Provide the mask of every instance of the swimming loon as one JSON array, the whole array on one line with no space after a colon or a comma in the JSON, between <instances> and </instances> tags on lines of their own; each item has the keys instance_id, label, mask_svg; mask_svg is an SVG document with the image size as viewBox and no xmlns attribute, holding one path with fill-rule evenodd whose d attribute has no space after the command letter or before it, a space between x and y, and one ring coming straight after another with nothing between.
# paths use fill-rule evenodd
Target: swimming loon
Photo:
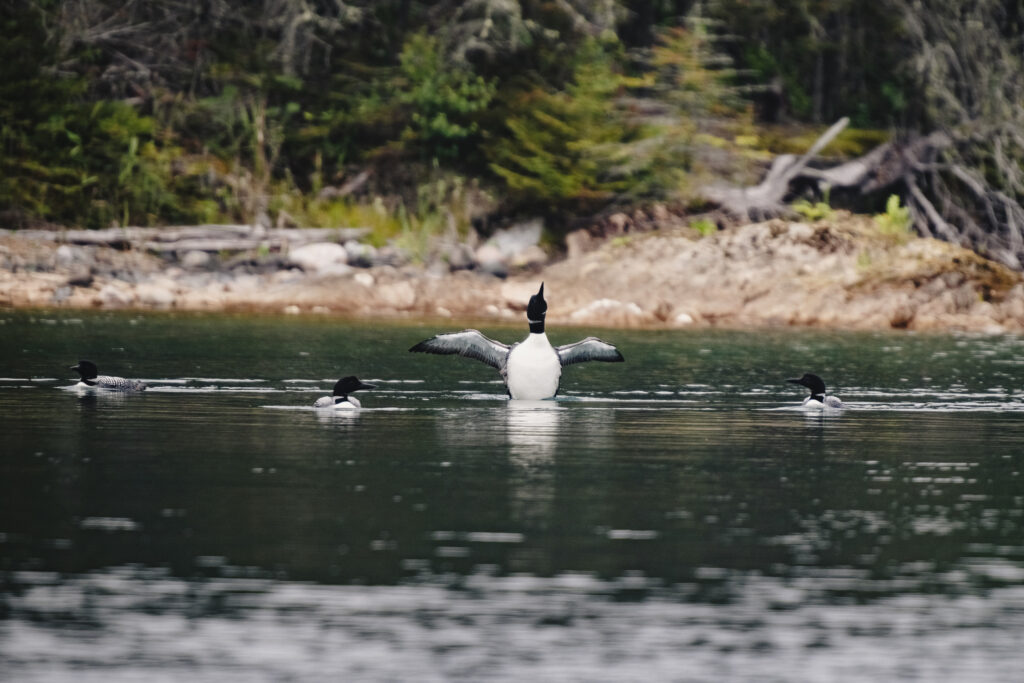
<instances>
[{"instance_id":1,"label":"swimming loon","mask_svg":"<svg viewBox=\"0 0 1024 683\"><path fill-rule=\"evenodd\" d=\"M595 337L588 337L576 343L553 347L544 332L547 304L544 298L544 286L542 282L539 291L530 298L526 313L530 332L523 341L510 346L491 339L474 329L467 329L460 332L438 335L413 346L409 351L439 354L455 354L478 360L499 370L511 399L538 400L553 398L558 390L561 371L564 366L587 361L621 362L625 359L615 347Z\"/></svg>"},{"instance_id":2,"label":"swimming loon","mask_svg":"<svg viewBox=\"0 0 1024 683\"><path fill-rule=\"evenodd\" d=\"M360 390L375 389L375 385L363 383L356 376L348 376L341 379L335 384L332 396L325 396L318 399L314 404L314 408L331 408L335 410L354 410L361 407L360 401L356 398L347 394Z\"/></svg>"},{"instance_id":3,"label":"swimming loon","mask_svg":"<svg viewBox=\"0 0 1024 683\"><path fill-rule=\"evenodd\" d=\"M811 395L804 399L803 408L808 410L821 409L838 409L844 407L841 401L838 397L825 395L826 386L823 380L819 376L809 373L805 373L800 379L787 379L786 382L803 385L810 390Z\"/></svg>"},{"instance_id":4,"label":"swimming loon","mask_svg":"<svg viewBox=\"0 0 1024 683\"><path fill-rule=\"evenodd\" d=\"M81 389L100 389L129 392L146 390L147 385L139 380L132 380L114 376L98 375L96 365L88 360L80 360L77 365L69 367L78 372L81 378L79 383L75 387Z\"/></svg>"}]
</instances>

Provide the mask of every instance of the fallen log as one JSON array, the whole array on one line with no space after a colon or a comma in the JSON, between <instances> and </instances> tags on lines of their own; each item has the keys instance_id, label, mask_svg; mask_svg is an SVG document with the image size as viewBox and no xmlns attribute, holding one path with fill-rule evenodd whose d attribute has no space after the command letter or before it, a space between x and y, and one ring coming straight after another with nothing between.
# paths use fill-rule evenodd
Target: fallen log
<instances>
[{"instance_id":1,"label":"fallen log","mask_svg":"<svg viewBox=\"0 0 1024 683\"><path fill-rule=\"evenodd\" d=\"M848 125L849 119L844 117L830 127L812 146L804 155L798 158L794 155L781 155L774 160L764 180L758 186L743 188L716 186L710 186L704 189L702 194L726 211L745 221L764 219L791 212L782 201L790 191L790 183L804 171L809 161L815 156Z\"/></svg>"},{"instance_id":2,"label":"fallen log","mask_svg":"<svg viewBox=\"0 0 1024 683\"><path fill-rule=\"evenodd\" d=\"M885 194L897 194L909 209L913 228L920 234L974 249L985 256L1017 270L1024 270L1024 210L1019 197L1006 192L985 175L984 168L976 168L962 160L971 158L959 148L968 147L971 141L953 131L939 131L883 144L861 157L827 169L810 168L807 163L844 128L848 121L844 118L828 129L803 156L781 155L774 160L762 182L755 186L744 188L713 186L704 189L702 194L725 212L742 221L757 221L793 213L785 202L807 186L816 187L819 195L825 195L831 190L844 190L846 198L856 205L876 194L883 196L876 210L882 210ZM838 208L856 208L839 203Z\"/></svg>"},{"instance_id":3,"label":"fallen log","mask_svg":"<svg viewBox=\"0 0 1024 683\"><path fill-rule=\"evenodd\" d=\"M221 252L238 252L264 248L275 250L316 242L333 242L342 243L363 238L371 231L367 228L293 228L267 229L260 226L238 225L202 225L167 228L152 228L130 227L95 230L23 230L18 233L26 238L85 246L102 246L120 249L143 249L159 253L192 251Z\"/></svg>"}]
</instances>

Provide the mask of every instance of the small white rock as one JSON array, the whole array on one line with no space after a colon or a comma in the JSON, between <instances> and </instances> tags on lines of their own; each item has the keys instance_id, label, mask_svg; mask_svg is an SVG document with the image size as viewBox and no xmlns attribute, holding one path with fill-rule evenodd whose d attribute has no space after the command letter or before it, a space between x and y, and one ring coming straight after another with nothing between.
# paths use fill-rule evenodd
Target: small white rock
<instances>
[{"instance_id":1,"label":"small white rock","mask_svg":"<svg viewBox=\"0 0 1024 683\"><path fill-rule=\"evenodd\" d=\"M207 252L199 250L192 250L185 253L180 260L182 267L190 270L201 269L208 267L211 261L211 257Z\"/></svg>"},{"instance_id":2,"label":"small white rock","mask_svg":"<svg viewBox=\"0 0 1024 683\"><path fill-rule=\"evenodd\" d=\"M680 325L688 325L694 323L694 318L689 314L685 312L681 312L675 316L673 320L675 324Z\"/></svg>"},{"instance_id":3,"label":"small white rock","mask_svg":"<svg viewBox=\"0 0 1024 683\"><path fill-rule=\"evenodd\" d=\"M130 292L126 291L119 286L112 283L104 286L100 289L97 295L101 303L105 307L111 307L115 308L130 305L133 301L133 297Z\"/></svg>"},{"instance_id":4,"label":"small white rock","mask_svg":"<svg viewBox=\"0 0 1024 683\"><path fill-rule=\"evenodd\" d=\"M346 250L339 244L328 242L322 242L304 245L291 250L288 256L290 261L308 272L327 273L327 272L336 273L343 267L347 269L348 256Z\"/></svg>"},{"instance_id":5,"label":"small white rock","mask_svg":"<svg viewBox=\"0 0 1024 683\"><path fill-rule=\"evenodd\" d=\"M76 259L74 250L69 245L60 245L55 252L55 262L58 267L66 267L72 264Z\"/></svg>"},{"instance_id":6,"label":"small white rock","mask_svg":"<svg viewBox=\"0 0 1024 683\"><path fill-rule=\"evenodd\" d=\"M138 286L136 290L136 294L140 303L158 308L169 308L175 303L175 296L173 292L160 284L152 283L145 283Z\"/></svg>"}]
</instances>

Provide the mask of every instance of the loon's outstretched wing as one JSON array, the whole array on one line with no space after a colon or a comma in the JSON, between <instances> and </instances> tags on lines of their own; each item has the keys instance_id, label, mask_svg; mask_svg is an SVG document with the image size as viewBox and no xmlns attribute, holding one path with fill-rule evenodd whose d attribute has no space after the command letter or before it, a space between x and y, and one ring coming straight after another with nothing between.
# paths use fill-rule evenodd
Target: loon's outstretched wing
<instances>
[{"instance_id":1,"label":"loon's outstretched wing","mask_svg":"<svg viewBox=\"0 0 1024 683\"><path fill-rule=\"evenodd\" d=\"M446 355L455 354L480 361L500 370L504 366L510 347L487 337L475 329L467 329L460 332L444 334L440 334L419 343L410 348L410 352L420 352Z\"/></svg>"},{"instance_id":2,"label":"loon's outstretched wing","mask_svg":"<svg viewBox=\"0 0 1024 683\"><path fill-rule=\"evenodd\" d=\"M595 337L589 337L574 343L555 347L562 366L589 361L616 362L623 362L624 358L617 348Z\"/></svg>"}]
</instances>

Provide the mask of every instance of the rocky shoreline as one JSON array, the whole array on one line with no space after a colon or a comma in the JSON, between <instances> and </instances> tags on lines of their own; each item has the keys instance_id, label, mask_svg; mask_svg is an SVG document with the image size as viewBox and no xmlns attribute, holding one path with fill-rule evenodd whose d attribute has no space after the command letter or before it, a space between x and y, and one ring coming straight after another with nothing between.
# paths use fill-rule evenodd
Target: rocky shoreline
<instances>
[{"instance_id":1,"label":"rocky shoreline","mask_svg":"<svg viewBox=\"0 0 1024 683\"><path fill-rule=\"evenodd\" d=\"M683 225L667 222L643 233L623 231L611 238L593 239L584 233L570 234L568 257L552 262L538 244L540 226L528 225L517 234L496 236L484 244L441 244L425 264L415 264L397 248L376 249L338 231L319 241L308 229L294 245L268 246L234 254L207 251L193 241L188 249L74 243L65 232L0 232L0 307L24 308L127 309L332 314L360 317L447 317L485 321L517 320L540 280L547 282L550 322L593 326L671 328L694 326L744 327L803 326L849 329L895 329L1024 333L1024 276L963 248L930 239L883 233L871 218L840 213L826 221L811 223L776 220L723 230L706 237Z\"/></svg>"}]
</instances>

